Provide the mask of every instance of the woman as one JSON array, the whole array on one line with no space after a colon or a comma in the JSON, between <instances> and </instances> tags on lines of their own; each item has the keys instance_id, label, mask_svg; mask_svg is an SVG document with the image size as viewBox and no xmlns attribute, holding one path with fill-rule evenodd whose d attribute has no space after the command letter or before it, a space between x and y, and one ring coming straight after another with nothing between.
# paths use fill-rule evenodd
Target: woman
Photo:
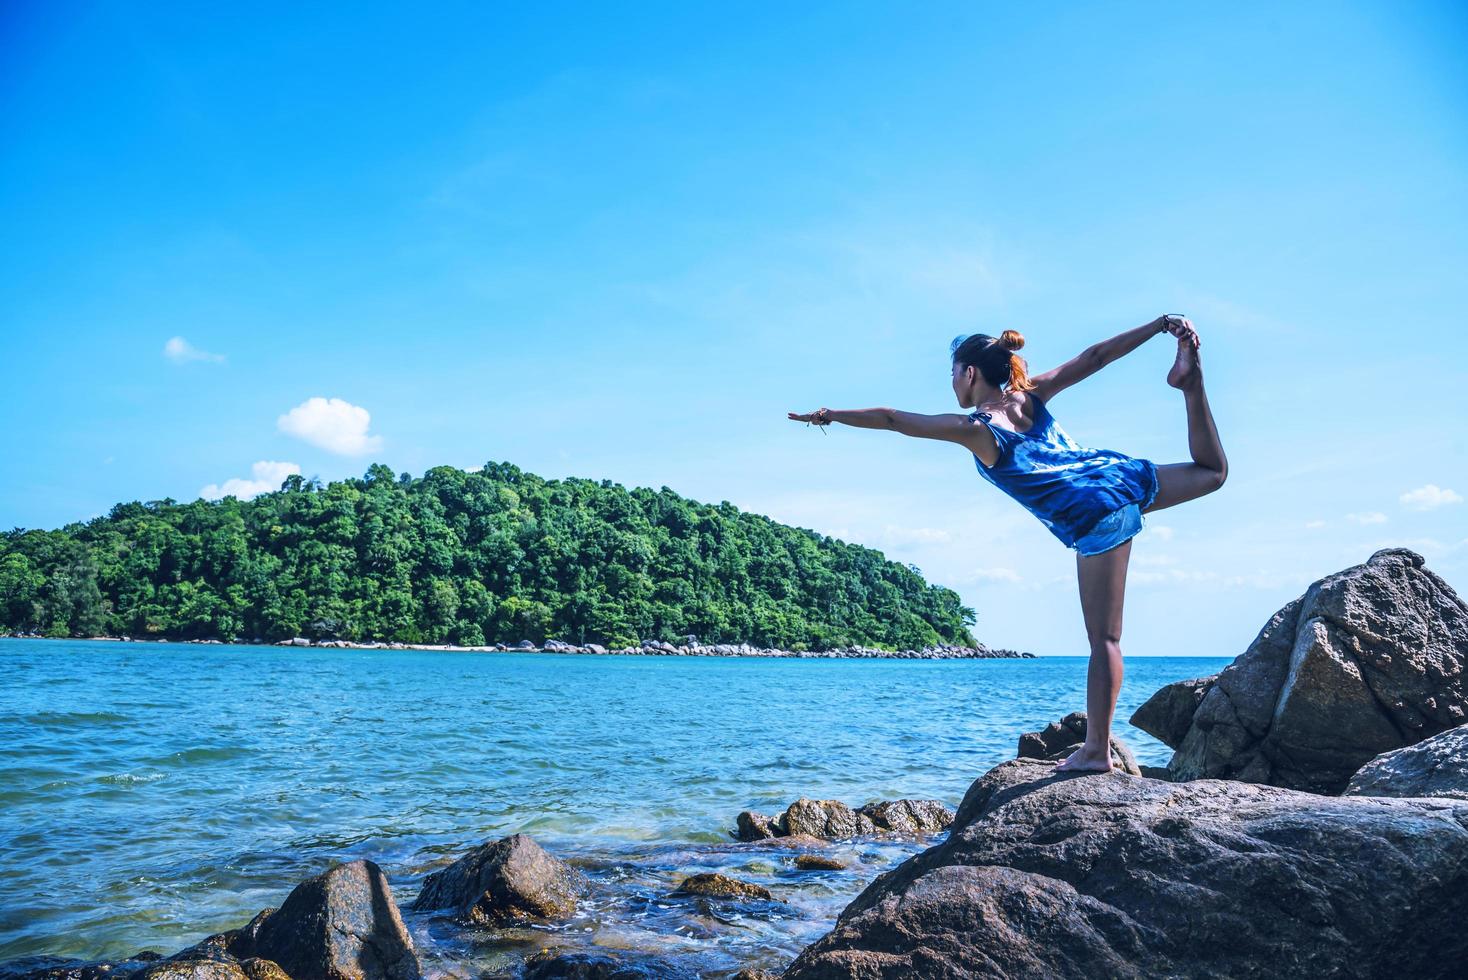
<instances>
[{"instance_id":1,"label":"woman","mask_svg":"<svg viewBox=\"0 0 1468 980\"><path fill-rule=\"evenodd\" d=\"M960 407L976 409L970 414L923 415L884 408L789 413L789 419L821 425L837 422L863 428L888 429L910 436L955 442L972 452L979 474L1024 505L1067 546L1077 551L1077 574L1090 651L1087 694L1088 734L1082 746L1056 765L1062 771L1111 771L1110 727L1123 672L1120 642L1125 581L1132 537L1144 527L1142 515L1216 491L1226 480L1227 463L1205 395L1198 349L1201 343L1191 321L1179 315L1167 315L1092 346L1061 366L1031 378L1017 352L1025 342L1018 332L1006 329L998 339L984 334L961 336L952 343L952 387ZM1053 397L1164 331L1177 337L1177 353L1166 382L1184 393L1192 462L1160 465L1116 452L1081 448L1060 427L1047 408Z\"/></svg>"}]
</instances>

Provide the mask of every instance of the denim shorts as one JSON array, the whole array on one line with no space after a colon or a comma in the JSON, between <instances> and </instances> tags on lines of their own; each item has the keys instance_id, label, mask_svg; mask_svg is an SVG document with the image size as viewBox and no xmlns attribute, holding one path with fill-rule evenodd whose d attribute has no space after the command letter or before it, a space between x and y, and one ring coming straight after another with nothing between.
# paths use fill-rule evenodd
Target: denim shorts
<instances>
[{"instance_id":1,"label":"denim shorts","mask_svg":"<svg viewBox=\"0 0 1468 980\"><path fill-rule=\"evenodd\" d=\"M1071 547L1082 555L1095 555L1120 545L1141 531L1145 525L1140 504L1132 503L1123 506L1102 518L1089 532L1077 540Z\"/></svg>"}]
</instances>

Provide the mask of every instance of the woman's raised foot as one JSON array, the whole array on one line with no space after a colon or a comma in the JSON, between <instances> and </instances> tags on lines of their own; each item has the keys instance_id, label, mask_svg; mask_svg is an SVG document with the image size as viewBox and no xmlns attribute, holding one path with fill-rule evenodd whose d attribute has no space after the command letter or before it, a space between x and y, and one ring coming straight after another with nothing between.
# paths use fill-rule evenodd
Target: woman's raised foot
<instances>
[{"instance_id":1,"label":"woman's raised foot","mask_svg":"<svg viewBox=\"0 0 1468 980\"><path fill-rule=\"evenodd\" d=\"M1184 337L1178 339L1178 349L1174 364L1167 375L1167 383L1172 387L1184 390L1200 384L1202 380L1201 367L1196 344L1189 338Z\"/></svg>"}]
</instances>

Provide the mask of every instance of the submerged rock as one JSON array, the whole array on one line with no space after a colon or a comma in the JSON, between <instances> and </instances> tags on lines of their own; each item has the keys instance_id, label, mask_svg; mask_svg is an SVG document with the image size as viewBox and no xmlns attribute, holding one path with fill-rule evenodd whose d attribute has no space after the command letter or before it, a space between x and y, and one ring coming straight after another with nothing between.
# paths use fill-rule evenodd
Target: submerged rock
<instances>
[{"instance_id":1,"label":"submerged rock","mask_svg":"<svg viewBox=\"0 0 1468 980\"><path fill-rule=\"evenodd\" d=\"M161 959L161 954L147 949L123 960L101 960L89 961L43 954L18 958L0 964L0 980L102 980L133 975Z\"/></svg>"},{"instance_id":2,"label":"submerged rock","mask_svg":"<svg viewBox=\"0 0 1468 980\"><path fill-rule=\"evenodd\" d=\"M752 883L743 881L718 873L699 873L684 879L671 894L694 895L716 897L753 898L773 900L772 894L765 887Z\"/></svg>"},{"instance_id":3,"label":"submerged rock","mask_svg":"<svg viewBox=\"0 0 1468 980\"><path fill-rule=\"evenodd\" d=\"M821 840L833 840L876 834L911 836L940 831L953 820L953 811L937 800L904 799L871 803L854 810L846 804L835 800L814 800L801 797L780 814L770 817L751 811L742 811L736 818L735 839L748 842L783 837L811 837Z\"/></svg>"},{"instance_id":4,"label":"submerged rock","mask_svg":"<svg viewBox=\"0 0 1468 980\"><path fill-rule=\"evenodd\" d=\"M801 870L843 870L847 867L845 863L837 859L821 855L807 854L799 854L794 859L794 866Z\"/></svg>"},{"instance_id":5,"label":"submerged rock","mask_svg":"<svg viewBox=\"0 0 1468 980\"><path fill-rule=\"evenodd\" d=\"M1085 741L1087 729L1087 716L1085 712L1077 711L1067 715L1059 721L1050 723L1042 730L1021 735L1018 746L1018 757L1054 761L1066 758ZM1119 739L1112 735L1110 743L1112 767L1133 775L1142 775L1132 751Z\"/></svg>"},{"instance_id":6,"label":"submerged rock","mask_svg":"<svg viewBox=\"0 0 1468 980\"><path fill-rule=\"evenodd\" d=\"M1285 977L1320 976L1446 978L1460 976L1468 951L1468 805L1448 800L1339 798L1226 780L1205 780L1176 784L1112 773L1064 774L1045 762L1020 758L998 766L970 786L947 839L880 876L842 912L833 930L801 953L782 980L1010 977Z\"/></svg>"},{"instance_id":7,"label":"submerged rock","mask_svg":"<svg viewBox=\"0 0 1468 980\"><path fill-rule=\"evenodd\" d=\"M445 869L428 876L412 906L415 911L451 909L460 919L482 925L502 925L516 922L552 920L574 913L578 894L585 885L584 876L544 851L532 838L523 834L516 834L477 847Z\"/></svg>"},{"instance_id":8,"label":"submerged rock","mask_svg":"<svg viewBox=\"0 0 1468 980\"><path fill-rule=\"evenodd\" d=\"M385 875L373 861L359 860L339 865L296 886L278 910L257 918L252 954L276 963L295 980L418 980L421 968Z\"/></svg>"},{"instance_id":9,"label":"submerged rock","mask_svg":"<svg viewBox=\"0 0 1468 980\"><path fill-rule=\"evenodd\" d=\"M1424 567L1422 556L1405 549L1383 549L1364 563L1321 579L1270 618L1249 648L1208 686L1168 766L1174 779L1227 778L1332 794L1342 793L1352 775L1374 757L1468 722L1468 607L1442 579Z\"/></svg>"},{"instance_id":10,"label":"submerged rock","mask_svg":"<svg viewBox=\"0 0 1468 980\"><path fill-rule=\"evenodd\" d=\"M569 952L547 948L527 959L522 976L523 980L696 980L697 974L656 958L633 954L621 956L590 952Z\"/></svg>"},{"instance_id":11,"label":"submerged rock","mask_svg":"<svg viewBox=\"0 0 1468 980\"><path fill-rule=\"evenodd\" d=\"M1437 797L1468 800L1468 725L1463 725L1419 742L1414 745L1379 755L1353 774L1343 796Z\"/></svg>"}]
</instances>

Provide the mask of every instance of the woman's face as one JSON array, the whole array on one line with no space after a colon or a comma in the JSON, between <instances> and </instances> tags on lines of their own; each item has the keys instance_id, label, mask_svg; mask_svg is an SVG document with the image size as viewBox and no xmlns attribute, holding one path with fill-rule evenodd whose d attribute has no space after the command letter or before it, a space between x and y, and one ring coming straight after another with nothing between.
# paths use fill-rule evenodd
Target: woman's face
<instances>
[{"instance_id":1,"label":"woman's face","mask_svg":"<svg viewBox=\"0 0 1468 980\"><path fill-rule=\"evenodd\" d=\"M960 407L968 408L973 404L971 398L972 380L971 376L977 369L964 366L955 361L952 366L952 384L956 399Z\"/></svg>"}]
</instances>

